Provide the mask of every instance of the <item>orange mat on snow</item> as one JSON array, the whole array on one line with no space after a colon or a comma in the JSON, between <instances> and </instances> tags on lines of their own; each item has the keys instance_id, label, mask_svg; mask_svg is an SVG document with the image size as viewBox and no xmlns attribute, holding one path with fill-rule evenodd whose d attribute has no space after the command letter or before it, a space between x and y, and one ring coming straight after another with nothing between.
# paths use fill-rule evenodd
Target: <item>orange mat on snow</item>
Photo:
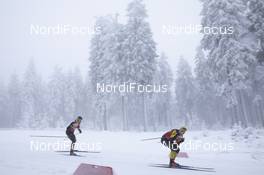
<instances>
[{"instance_id":1,"label":"orange mat on snow","mask_svg":"<svg viewBox=\"0 0 264 175\"><path fill-rule=\"evenodd\" d=\"M73 175L113 175L113 171L111 167L102 166L96 165L87 164L81 163L83 164L80 164L78 168L76 170Z\"/></svg>"}]
</instances>

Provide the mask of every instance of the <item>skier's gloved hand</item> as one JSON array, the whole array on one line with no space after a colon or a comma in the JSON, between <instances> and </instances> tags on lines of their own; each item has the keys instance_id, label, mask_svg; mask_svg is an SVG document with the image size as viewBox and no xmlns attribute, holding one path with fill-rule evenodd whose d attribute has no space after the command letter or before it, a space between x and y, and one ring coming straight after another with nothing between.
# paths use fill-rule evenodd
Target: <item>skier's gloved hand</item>
<instances>
[{"instance_id":1,"label":"skier's gloved hand","mask_svg":"<svg viewBox=\"0 0 264 175\"><path fill-rule=\"evenodd\" d=\"M184 142L185 140L185 138L183 138L182 137L181 142Z\"/></svg>"},{"instance_id":2,"label":"skier's gloved hand","mask_svg":"<svg viewBox=\"0 0 264 175\"><path fill-rule=\"evenodd\" d=\"M82 133L82 130L80 129L78 129L80 134Z\"/></svg>"},{"instance_id":3,"label":"skier's gloved hand","mask_svg":"<svg viewBox=\"0 0 264 175\"><path fill-rule=\"evenodd\" d=\"M176 143L180 143L184 142L184 138L182 137L178 137L176 141L178 142Z\"/></svg>"}]
</instances>

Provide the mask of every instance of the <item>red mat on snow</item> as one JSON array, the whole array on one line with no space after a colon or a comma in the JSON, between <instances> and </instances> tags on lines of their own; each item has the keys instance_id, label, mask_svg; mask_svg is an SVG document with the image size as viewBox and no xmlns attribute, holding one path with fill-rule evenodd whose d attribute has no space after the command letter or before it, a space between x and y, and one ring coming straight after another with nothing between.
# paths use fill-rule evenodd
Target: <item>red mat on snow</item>
<instances>
[{"instance_id":1,"label":"red mat on snow","mask_svg":"<svg viewBox=\"0 0 264 175\"><path fill-rule=\"evenodd\" d=\"M188 158L189 157L187 153L185 152L179 152L177 156L178 157L184 158Z\"/></svg>"},{"instance_id":2,"label":"red mat on snow","mask_svg":"<svg viewBox=\"0 0 264 175\"><path fill-rule=\"evenodd\" d=\"M78 168L76 170L73 175L113 175L113 171L111 167L102 166L96 165L87 164L81 163L83 164L80 164Z\"/></svg>"}]
</instances>

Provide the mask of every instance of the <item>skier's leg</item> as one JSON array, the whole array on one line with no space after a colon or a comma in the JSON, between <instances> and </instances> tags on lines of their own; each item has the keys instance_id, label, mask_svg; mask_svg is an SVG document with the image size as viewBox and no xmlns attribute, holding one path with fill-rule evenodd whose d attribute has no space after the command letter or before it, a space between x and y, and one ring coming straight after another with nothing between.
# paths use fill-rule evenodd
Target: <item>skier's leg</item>
<instances>
[{"instance_id":1,"label":"skier's leg","mask_svg":"<svg viewBox=\"0 0 264 175\"><path fill-rule=\"evenodd\" d=\"M76 138L74 134L70 134L72 135L69 135L70 140L72 141L70 151L70 155L73 155L74 153L74 147L76 142Z\"/></svg>"},{"instance_id":2,"label":"skier's leg","mask_svg":"<svg viewBox=\"0 0 264 175\"><path fill-rule=\"evenodd\" d=\"M70 154L73 154L74 150L74 147L75 143L73 141L71 144Z\"/></svg>"},{"instance_id":3,"label":"skier's leg","mask_svg":"<svg viewBox=\"0 0 264 175\"><path fill-rule=\"evenodd\" d=\"M169 166L171 167L175 167L179 166L179 164L175 162L175 160L177 156L178 152L179 154L180 149L178 148L177 150L171 149L171 151L169 155L170 159Z\"/></svg>"},{"instance_id":4,"label":"skier's leg","mask_svg":"<svg viewBox=\"0 0 264 175\"><path fill-rule=\"evenodd\" d=\"M170 160L169 163L170 168L171 167L175 167L176 165L175 159L177 155L177 153L173 150L172 149L169 155Z\"/></svg>"}]
</instances>

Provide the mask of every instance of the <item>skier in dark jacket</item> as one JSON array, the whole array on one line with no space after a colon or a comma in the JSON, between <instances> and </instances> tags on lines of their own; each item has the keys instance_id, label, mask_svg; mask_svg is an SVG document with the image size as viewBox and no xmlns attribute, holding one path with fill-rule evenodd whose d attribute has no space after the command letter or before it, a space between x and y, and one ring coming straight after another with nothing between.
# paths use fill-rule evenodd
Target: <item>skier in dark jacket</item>
<instances>
[{"instance_id":1,"label":"skier in dark jacket","mask_svg":"<svg viewBox=\"0 0 264 175\"><path fill-rule=\"evenodd\" d=\"M80 128L80 124L82 120L82 117L80 116L78 116L76 120L70 123L71 124L67 127L66 132L67 137L71 140L72 144L71 142L70 155L77 155L74 152L74 146L76 142L76 138L74 134L75 129L78 129L79 133L83 133L82 132Z\"/></svg>"},{"instance_id":2,"label":"skier in dark jacket","mask_svg":"<svg viewBox=\"0 0 264 175\"><path fill-rule=\"evenodd\" d=\"M169 167L176 167L180 165L175 162L175 159L180 150L179 146L184 140L183 136L187 130L187 128L183 127L179 128L181 129L172 129L172 130L167 132L163 135L161 139L161 143L170 149L171 151L169 155L170 159L169 163Z\"/></svg>"}]
</instances>

